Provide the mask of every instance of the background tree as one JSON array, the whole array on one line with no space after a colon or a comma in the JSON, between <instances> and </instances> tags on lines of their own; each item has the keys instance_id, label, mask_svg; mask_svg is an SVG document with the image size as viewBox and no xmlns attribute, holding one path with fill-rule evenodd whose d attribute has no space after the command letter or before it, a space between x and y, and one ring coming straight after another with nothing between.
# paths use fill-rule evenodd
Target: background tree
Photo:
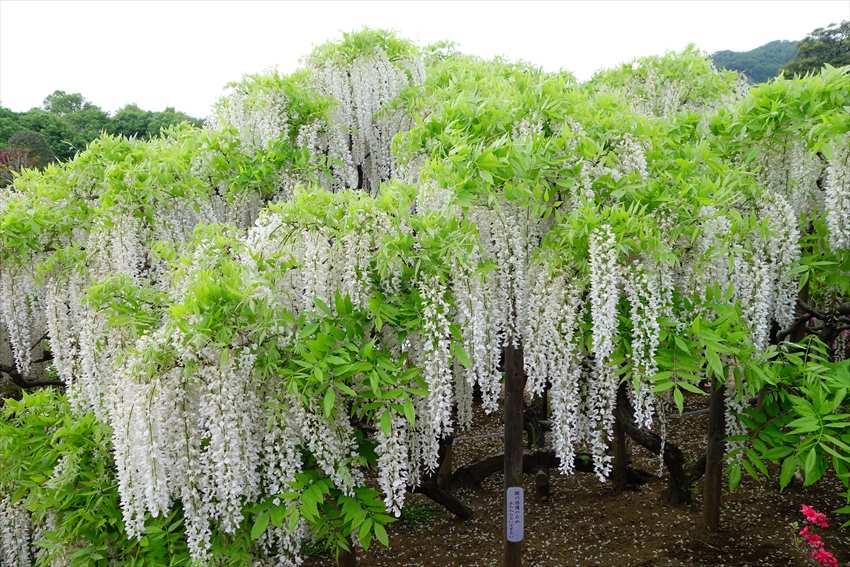
<instances>
[{"instance_id":1,"label":"background tree","mask_svg":"<svg viewBox=\"0 0 850 567\"><path fill-rule=\"evenodd\" d=\"M795 57L798 51L797 41L775 40L751 50L740 52L725 50L714 53L711 60L720 68L742 72L752 83L759 83L767 81L779 74L780 69Z\"/></svg>"},{"instance_id":2,"label":"background tree","mask_svg":"<svg viewBox=\"0 0 850 567\"><path fill-rule=\"evenodd\" d=\"M6 187L14 178L14 173L25 167L33 167L31 160L31 152L27 149L13 148L7 149L0 149L0 187ZM0 385L0 391L4 391L2 385Z\"/></svg>"},{"instance_id":3,"label":"background tree","mask_svg":"<svg viewBox=\"0 0 850 567\"><path fill-rule=\"evenodd\" d=\"M150 119L150 113L143 110L135 104L128 104L119 110L110 122L109 127L109 132L129 137L134 137L143 138L147 136Z\"/></svg>"},{"instance_id":4,"label":"background tree","mask_svg":"<svg viewBox=\"0 0 850 567\"><path fill-rule=\"evenodd\" d=\"M145 139L158 136L162 129L185 122L200 126L202 121L169 107L160 112L143 110L134 104L123 107L113 117L79 93L69 93L57 89L45 98L41 107L18 113L0 106L0 148L8 147L11 138L15 133L26 130L39 133L45 140L54 158L63 161L69 160L104 132Z\"/></svg>"},{"instance_id":5,"label":"background tree","mask_svg":"<svg viewBox=\"0 0 850 567\"><path fill-rule=\"evenodd\" d=\"M832 24L824 28L818 28L800 42L798 55L781 69L788 75L801 75L812 72L817 72L826 64L838 67L850 64L850 19L837 24Z\"/></svg>"},{"instance_id":6,"label":"background tree","mask_svg":"<svg viewBox=\"0 0 850 567\"><path fill-rule=\"evenodd\" d=\"M160 112L149 112L147 136L151 137L160 135L162 129L186 122L196 126L201 126L203 121L192 117L182 112L176 111L174 107L168 107Z\"/></svg>"},{"instance_id":7,"label":"background tree","mask_svg":"<svg viewBox=\"0 0 850 567\"><path fill-rule=\"evenodd\" d=\"M28 154L29 166L42 168L57 158L45 139L40 133L30 130L23 130L16 133L10 138L9 143L10 150L19 152L19 155L24 154Z\"/></svg>"},{"instance_id":8,"label":"background tree","mask_svg":"<svg viewBox=\"0 0 850 567\"><path fill-rule=\"evenodd\" d=\"M78 112L87 106L91 106L80 93L67 93L61 90L56 90L45 98L43 102L43 108L49 112L60 115L64 115Z\"/></svg>"},{"instance_id":9,"label":"background tree","mask_svg":"<svg viewBox=\"0 0 850 567\"><path fill-rule=\"evenodd\" d=\"M71 127L65 118L37 108L22 114L20 124L22 129L37 132L45 139L55 157L63 161L72 158L81 148L75 148L73 143L74 135Z\"/></svg>"},{"instance_id":10,"label":"background tree","mask_svg":"<svg viewBox=\"0 0 850 567\"><path fill-rule=\"evenodd\" d=\"M64 116L73 133L73 145L77 148L81 149L86 147L90 142L99 136L102 132L107 130L110 123L110 118L108 114L97 106L90 104L86 104L83 108Z\"/></svg>"},{"instance_id":11,"label":"background tree","mask_svg":"<svg viewBox=\"0 0 850 567\"><path fill-rule=\"evenodd\" d=\"M21 117L21 114L0 106L0 148L7 147L9 138L16 132L23 129Z\"/></svg>"}]
</instances>

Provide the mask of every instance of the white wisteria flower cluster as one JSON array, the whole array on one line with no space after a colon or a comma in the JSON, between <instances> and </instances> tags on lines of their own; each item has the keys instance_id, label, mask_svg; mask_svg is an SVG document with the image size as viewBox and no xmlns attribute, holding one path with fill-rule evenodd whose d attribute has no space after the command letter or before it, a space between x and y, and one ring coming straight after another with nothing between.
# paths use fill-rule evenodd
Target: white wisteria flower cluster
<instances>
[{"instance_id":1,"label":"white wisteria flower cluster","mask_svg":"<svg viewBox=\"0 0 850 567\"><path fill-rule=\"evenodd\" d=\"M346 64L334 60L323 62L312 67L317 87L320 93L336 101L328 134L322 148L332 158L333 186L335 190L360 187L373 194L377 193L380 183L392 178L396 165L390 148L394 135L410 128L410 119L403 109L395 107L391 104L405 87L422 84L425 76L423 61L415 56L393 61L379 48L361 56Z\"/></svg>"},{"instance_id":2,"label":"white wisteria flower cluster","mask_svg":"<svg viewBox=\"0 0 850 567\"><path fill-rule=\"evenodd\" d=\"M829 162L826 177L825 197L826 215L830 244L835 249L845 249L850 248L850 137L844 136L835 145L832 158Z\"/></svg>"},{"instance_id":3,"label":"white wisteria flower cluster","mask_svg":"<svg viewBox=\"0 0 850 567\"><path fill-rule=\"evenodd\" d=\"M591 450L597 475L604 479L611 471L611 456L606 452L613 428L618 380L610 360L615 348L615 340L618 334L618 303L620 298L621 270L618 262L616 238L608 225L600 225L591 233L589 250L590 270L590 309L592 324L593 377L588 386L589 419L592 430Z\"/></svg>"},{"instance_id":4,"label":"white wisteria flower cluster","mask_svg":"<svg viewBox=\"0 0 850 567\"><path fill-rule=\"evenodd\" d=\"M4 496L0 501L0 564L10 567L29 567L33 564L30 547L30 542L32 526L29 514L21 504L13 504L8 496Z\"/></svg>"},{"instance_id":5,"label":"white wisteria flower cluster","mask_svg":"<svg viewBox=\"0 0 850 567\"><path fill-rule=\"evenodd\" d=\"M749 325L755 347L764 350L769 343L771 323L775 322L784 328L794 319L796 306L796 294L799 276L793 272L793 268L800 255L799 231L793 209L781 194L771 194L760 211L766 220L768 232L767 237L755 236L748 247L738 245L733 256L732 279L735 297L741 305L743 318Z\"/></svg>"}]
</instances>

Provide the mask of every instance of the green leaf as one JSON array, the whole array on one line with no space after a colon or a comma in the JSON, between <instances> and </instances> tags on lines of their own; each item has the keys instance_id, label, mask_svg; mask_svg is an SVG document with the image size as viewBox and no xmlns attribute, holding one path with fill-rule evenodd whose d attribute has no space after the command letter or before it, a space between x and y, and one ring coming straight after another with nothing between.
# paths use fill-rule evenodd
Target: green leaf
<instances>
[{"instance_id":1,"label":"green leaf","mask_svg":"<svg viewBox=\"0 0 850 567\"><path fill-rule=\"evenodd\" d=\"M332 316L332 313L328 305L324 301L319 298L314 298L314 305L322 312L328 316Z\"/></svg>"},{"instance_id":2,"label":"green leaf","mask_svg":"<svg viewBox=\"0 0 850 567\"><path fill-rule=\"evenodd\" d=\"M678 382L678 386L688 391L696 394L707 395L707 393L692 383L684 381L680 381L682 382Z\"/></svg>"},{"instance_id":3,"label":"green leaf","mask_svg":"<svg viewBox=\"0 0 850 567\"><path fill-rule=\"evenodd\" d=\"M710 348L706 348L706 357L708 361L710 367L717 378L722 379L724 378L723 372L723 368L722 363L718 355L715 351Z\"/></svg>"},{"instance_id":4,"label":"green leaf","mask_svg":"<svg viewBox=\"0 0 850 567\"><path fill-rule=\"evenodd\" d=\"M357 393L350 387L346 384L342 382L335 382L335 387L341 391L341 392L346 394L352 397L356 397Z\"/></svg>"},{"instance_id":5,"label":"green leaf","mask_svg":"<svg viewBox=\"0 0 850 567\"><path fill-rule=\"evenodd\" d=\"M804 464L805 484L807 485L811 484L810 479L814 478L816 473L817 457L817 452L813 446L809 451Z\"/></svg>"},{"instance_id":6,"label":"green leaf","mask_svg":"<svg viewBox=\"0 0 850 567\"><path fill-rule=\"evenodd\" d=\"M747 457L752 464L762 475L766 476L769 474L766 466L763 461L757 453L752 449L747 448L746 453Z\"/></svg>"},{"instance_id":7,"label":"green leaf","mask_svg":"<svg viewBox=\"0 0 850 567\"><path fill-rule=\"evenodd\" d=\"M756 478L759 476L753 466L748 459L744 458L739 462L744 468L748 474L752 478Z\"/></svg>"},{"instance_id":8,"label":"green leaf","mask_svg":"<svg viewBox=\"0 0 850 567\"><path fill-rule=\"evenodd\" d=\"M406 418L410 426L413 426L415 423L415 411L414 406L412 400L409 399L404 402L403 407L403 411Z\"/></svg>"},{"instance_id":9,"label":"green leaf","mask_svg":"<svg viewBox=\"0 0 850 567\"><path fill-rule=\"evenodd\" d=\"M271 521L274 526L280 528L283 526L283 521L285 513L285 508L281 505L279 506L272 506L269 511Z\"/></svg>"},{"instance_id":10,"label":"green leaf","mask_svg":"<svg viewBox=\"0 0 850 567\"><path fill-rule=\"evenodd\" d=\"M299 523L300 518L295 508L290 508L290 512L288 514L287 528L291 533L295 530Z\"/></svg>"},{"instance_id":11,"label":"green leaf","mask_svg":"<svg viewBox=\"0 0 850 567\"><path fill-rule=\"evenodd\" d=\"M793 452L793 449L790 447L781 446L779 447L774 447L763 452L762 456L766 459L773 461L777 461L787 456Z\"/></svg>"},{"instance_id":12,"label":"green leaf","mask_svg":"<svg viewBox=\"0 0 850 567\"><path fill-rule=\"evenodd\" d=\"M359 540L364 549L368 550L370 544L372 539L372 531L373 521L367 518L361 525L359 530L358 537Z\"/></svg>"},{"instance_id":13,"label":"green leaf","mask_svg":"<svg viewBox=\"0 0 850 567\"><path fill-rule=\"evenodd\" d=\"M384 411L381 416L380 423L380 427L385 436L389 437L392 433L392 417L389 411Z\"/></svg>"},{"instance_id":14,"label":"green leaf","mask_svg":"<svg viewBox=\"0 0 850 567\"><path fill-rule=\"evenodd\" d=\"M251 538L254 540L258 539L266 530L268 526L270 520L270 516L268 512L264 511L258 515L253 526L251 530Z\"/></svg>"},{"instance_id":15,"label":"green leaf","mask_svg":"<svg viewBox=\"0 0 850 567\"><path fill-rule=\"evenodd\" d=\"M841 405L843 401L847 394L847 388L840 388L836 393L835 397L833 401L833 411L836 411Z\"/></svg>"},{"instance_id":16,"label":"green leaf","mask_svg":"<svg viewBox=\"0 0 850 567\"><path fill-rule=\"evenodd\" d=\"M473 365L468 354L460 345L459 343L454 343L455 347L454 349L455 355L460 363L466 368L469 368Z\"/></svg>"},{"instance_id":17,"label":"green leaf","mask_svg":"<svg viewBox=\"0 0 850 567\"><path fill-rule=\"evenodd\" d=\"M374 529L375 537L386 547L389 543L388 535L383 525L378 523L374 523Z\"/></svg>"},{"instance_id":18,"label":"green leaf","mask_svg":"<svg viewBox=\"0 0 850 567\"><path fill-rule=\"evenodd\" d=\"M673 395L676 406L678 410L679 414L682 414L684 409L684 397L680 389L677 387L674 391Z\"/></svg>"},{"instance_id":19,"label":"green leaf","mask_svg":"<svg viewBox=\"0 0 850 567\"><path fill-rule=\"evenodd\" d=\"M816 431L820 429L820 425L818 419L815 417L803 417L792 421L786 426L791 428L790 434L802 434Z\"/></svg>"},{"instance_id":20,"label":"green leaf","mask_svg":"<svg viewBox=\"0 0 850 567\"><path fill-rule=\"evenodd\" d=\"M739 463L735 463L729 466L729 488L732 492L737 489L742 479L742 474L741 467Z\"/></svg>"},{"instance_id":21,"label":"green leaf","mask_svg":"<svg viewBox=\"0 0 850 567\"><path fill-rule=\"evenodd\" d=\"M326 418L330 418L332 414L335 402L336 396L334 388L328 388L325 393L323 401L323 406L324 414Z\"/></svg>"},{"instance_id":22,"label":"green leaf","mask_svg":"<svg viewBox=\"0 0 850 567\"><path fill-rule=\"evenodd\" d=\"M780 472L780 490L784 490L790 482L798 468L799 464L799 458L795 455L791 455L783 461Z\"/></svg>"}]
</instances>

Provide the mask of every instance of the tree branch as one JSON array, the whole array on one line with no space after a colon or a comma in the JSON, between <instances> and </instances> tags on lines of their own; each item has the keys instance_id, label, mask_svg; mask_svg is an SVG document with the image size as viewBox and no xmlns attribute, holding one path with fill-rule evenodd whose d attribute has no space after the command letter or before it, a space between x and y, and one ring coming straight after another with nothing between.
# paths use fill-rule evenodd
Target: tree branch
<instances>
[{"instance_id":1,"label":"tree branch","mask_svg":"<svg viewBox=\"0 0 850 567\"><path fill-rule=\"evenodd\" d=\"M663 497L668 504L677 505L691 503L691 481L685 466L685 458L681 449L669 441L664 442L660 436L653 432L637 425L634 416L634 409L630 401L625 387L621 383L617 393L616 414L628 436L635 442L656 455L660 454L669 473L668 486Z\"/></svg>"},{"instance_id":2,"label":"tree branch","mask_svg":"<svg viewBox=\"0 0 850 567\"><path fill-rule=\"evenodd\" d=\"M32 350L36 349L41 342L48 338L48 333L46 332L32 345L30 350Z\"/></svg>"},{"instance_id":3,"label":"tree branch","mask_svg":"<svg viewBox=\"0 0 850 567\"><path fill-rule=\"evenodd\" d=\"M478 462L463 466L454 471L451 477L452 486L472 488L479 486L488 477L503 470L504 455L495 455ZM530 474L535 472L542 467L553 468L557 467L559 462L553 450L545 450L523 455L523 473ZM592 458L588 453L576 454L574 462L574 471L579 472L595 473ZM627 484L632 485L644 484L655 477L649 473L628 467L627 472Z\"/></svg>"}]
</instances>

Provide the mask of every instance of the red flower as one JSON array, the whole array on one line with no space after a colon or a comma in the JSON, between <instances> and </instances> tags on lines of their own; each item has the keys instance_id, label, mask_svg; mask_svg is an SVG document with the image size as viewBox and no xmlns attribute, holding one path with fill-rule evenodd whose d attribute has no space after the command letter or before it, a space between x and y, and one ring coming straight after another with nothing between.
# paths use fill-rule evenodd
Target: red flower
<instances>
[{"instance_id":1,"label":"red flower","mask_svg":"<svg viewBox=\"0 0 850 567\"><path fill-rule=\"evenodd\" d=\"M819 549L823 548L823 541L821 536L813 533L806 536L804 536L807 544L811 547L815 549Z\"/></svg>"},{"instance_id":2,"label":"red flower","mask_svg":"<svg viewBox=\"0 0 850 567\"><path fill-rule=\"evenodd\" d=\"M811 556L816 562L823 567L839 567L837 559L832 553L821 548L812 552Z\"/></svg>"},{"instance_id":3,"label":"red flower","mask_svg":"<svg viewBox=\"0 0 850 567\"><path fill-rule=\"evenodd\" d=\"M801 511L808 522L823 528L829 527L826 515L805 504L801 504Z\"/></svg>"}]
</instances>

